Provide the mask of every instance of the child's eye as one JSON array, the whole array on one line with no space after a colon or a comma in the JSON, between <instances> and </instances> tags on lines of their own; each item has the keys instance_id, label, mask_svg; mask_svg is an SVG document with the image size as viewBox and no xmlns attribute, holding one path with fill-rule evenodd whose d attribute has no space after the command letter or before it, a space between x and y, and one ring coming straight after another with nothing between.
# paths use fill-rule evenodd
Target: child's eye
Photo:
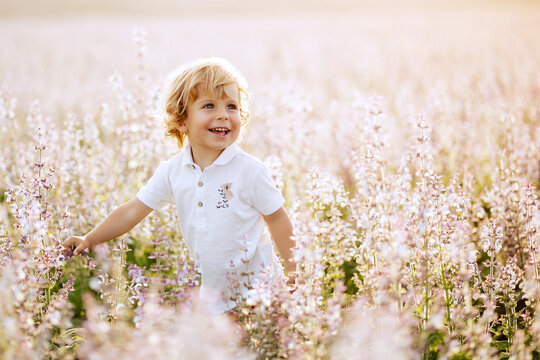
<instances>
[{"instance_id":1,"label":"child's eye","mask_svg":"<svg viewBox=\"0 0 540 360\"><path fill-rule=\"evenodd\" d=\"M206 104L202 107L205 109L212 109L214 107L213 104Z\"/></svg>"},{"instance_id":2,"label":"child's eye","mask_svg":"<svg viewBox=\"0 0 540 360\"><path fill-rule=\"evenodd\" d=\"M226 107L229 109L235 110L237 109L237 105L233 104L231 104Z\"/></svg>"}]
</instances>

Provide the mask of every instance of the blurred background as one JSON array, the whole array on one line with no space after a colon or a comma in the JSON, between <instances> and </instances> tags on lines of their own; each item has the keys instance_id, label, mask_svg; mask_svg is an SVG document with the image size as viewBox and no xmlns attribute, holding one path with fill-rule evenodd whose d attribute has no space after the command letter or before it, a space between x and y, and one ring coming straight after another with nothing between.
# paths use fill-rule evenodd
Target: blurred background
<instances>
[{"instance_id":1,"label":"blurred background","mask_svg":"<svg viewBox=\"0 0 540 360\"><path fill-rule=\"evenodd\" d=\"M361 90L392 97L406 90L422 93L429 82L435 87L438 73L457 70L462 64L473 71L483 71L492 51L512 54L509 59L524 56L539 59L538 40L540 19L539 2L530 0L408 1L388 0L278 1L206 0L202 1L142 0L93 0L2 0L0 4L0 85L4 91L18 98L20 106L26 107L33 99L39 99L43 110L61 113L68 111L94 112L98 105L112 97L107 81L114 68L125 74L135 74L140 64L132 37L134 27L146 29L148 47L144 62L150 86L157 86L165 75L180 63L205 56L221 56L227 58L244 73L256 93L271 82L300 81L312 96L328 104L344 87L341 80L345 78ZM516 41L531 45L517 48ZM324 93L312 90L325 88Z\"/></svg>"},{"instance_id":2,"label":"blurred background","mask_svg":"<svg viewBox=\"0 0 540 360\"><path fill-rule=\"evenodd\" d=\"M312 12L341 12L375 10L396 10L400 11L413 8L418 9L428 9L439 8L443 9L468 8L483 6L487 7L502 6L529 6L538 5L538 1L532 0L407 0L314 0L310 1L302 0L287 1L283 0L266 1L262 0L204 0L200 1L186 0L141 0L137 1L121 0L108 1L104 0L51 0L30 0L26 1L4 0L1 5L4 16L17 16L22 15L39 16L50 15L54 16L98 14L102 15L143 16L153 15L158 16L168 15L221 13L248 13L255 14L293 12L307 13Z\"/></svg>"}]
</instances>

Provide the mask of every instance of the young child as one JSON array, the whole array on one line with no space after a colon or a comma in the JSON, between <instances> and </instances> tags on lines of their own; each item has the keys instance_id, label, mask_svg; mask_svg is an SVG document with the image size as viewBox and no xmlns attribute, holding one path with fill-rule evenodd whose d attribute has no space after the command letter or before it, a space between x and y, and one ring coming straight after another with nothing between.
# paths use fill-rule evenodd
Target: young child
<instances>
[{"instance_id":1,"label":"young child","mask_svg":"<svg viewBox=\"0 0 540 360\"><path fill-rule=\"evenodd\" d=\"M235 68L223 59L209 58L182 67L170 77L168 86L165 91L165 111L167 134L175 138L180 148L188 141L184 151L161 163L150 178L133 199L115 209L96 227L85 236L72 236L63 242L63 246L74 251L75 255L121 235L130 230L154 210L158 210L167 203L176 203L181 233L193 258L200 262L202 282L199 292L200 298L208 304L209 311L213 313L223 313L237 306L227 295L229 283L226 275L227 271L245 272L247 267L241 260L249 259L248 268L258 276L263 266L273 265L282 270L266 228L266 224L289 273L295 271L295 264L291 261L292 227L289 217L283 207L284 200L262 163L239 148L236 143L241 127L247 122L247 96L245 80ZM288 282L295 281L291 275Z\"/></svg>"}]
</instances>

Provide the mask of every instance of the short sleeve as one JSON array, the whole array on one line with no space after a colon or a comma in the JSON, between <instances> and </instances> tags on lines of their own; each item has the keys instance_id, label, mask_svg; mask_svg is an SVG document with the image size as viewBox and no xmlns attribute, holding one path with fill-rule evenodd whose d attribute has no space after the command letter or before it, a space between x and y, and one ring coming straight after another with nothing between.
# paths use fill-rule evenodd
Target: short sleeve
<instances>
[{"instance_id":1,"label":"short sleeve","mask_svg":"<svg viewBox=\"0 0 540 360\"><path fill-rule=\"evenodd\" d=\"M283 205L285 201L281 192L276 186L271 177L267 169L261 164L259 168L254 173L250 188L250 200L253 207L263 215L269 215L280 209Z\"/></svg>"},{"instance_id":2,"label":"short sleeve","mask_svg":"<svg viewBox=\"0 0 540 360\"><path fill-rule=\"evenodd\" d=\"M146 184L140 189L136 196L141 202L155 210L158 210L167 204L174 202L174 198L170 182L168 178L167 161L162 161Z\"/></svg>"}]
</instances>

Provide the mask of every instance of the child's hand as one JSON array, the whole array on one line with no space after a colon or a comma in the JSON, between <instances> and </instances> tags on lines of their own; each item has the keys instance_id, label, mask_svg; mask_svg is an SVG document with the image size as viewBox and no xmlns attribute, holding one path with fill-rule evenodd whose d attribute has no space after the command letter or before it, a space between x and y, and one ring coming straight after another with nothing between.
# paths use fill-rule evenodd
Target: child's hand
<instances>
[{"instance_id":1,"label":"child's hand","mask_svg":"<svg viewBox=\"0 0 540 360\"><path fill-rule=\"evenodd\" d=\"M73 255L77 255L90 248L89 244L85 236L71 236L61 244L69 252L73 251Z\"/></svg>"},{"instance_id":2,"label":"child's hand","mask_svg":"<svg viewBox=\"0 0 540 360\"><path fill-rule=\"evenodd\" d=\"M287 275L287 285L295 285L296 279L296 273L294 272L289 272Z\"/></svg>"},{"instance_id":3,"label":"child's hand","mask_svg":"<svg viewBox=\"0 0 540 360\"><path fill-rule=\"evenodd\" d=\"M297 277L297 273L293 271L292 271L287 274L286 279L287 279L286 284L291 294L296 290L297 282L298 278Z\"/></svg>"}]
</instances>

